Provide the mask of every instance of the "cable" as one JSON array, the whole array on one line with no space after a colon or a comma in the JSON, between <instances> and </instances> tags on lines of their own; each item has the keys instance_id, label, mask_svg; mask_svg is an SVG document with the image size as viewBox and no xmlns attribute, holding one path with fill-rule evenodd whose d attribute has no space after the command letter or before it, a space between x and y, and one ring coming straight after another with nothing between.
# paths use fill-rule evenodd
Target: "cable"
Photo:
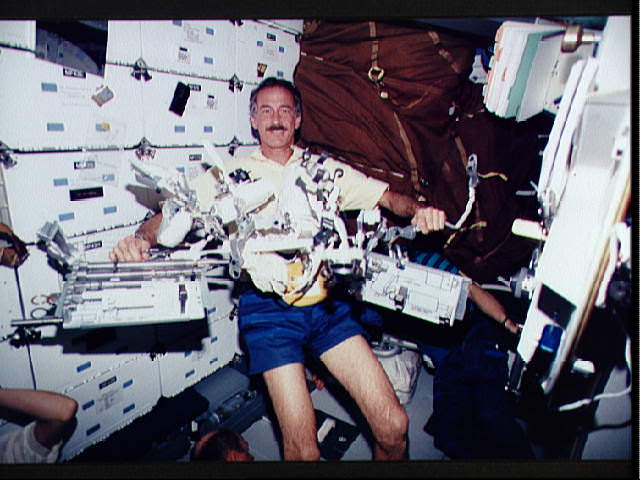
<instances>
[{"instance_id":1,"label":"cable","mask_svg":"<svg viewBox=\"0 0 640 480\"><path fill-rule=\"evenodd\" d=\"M580 400L560 406L557 411L561 412L576 409L601 399L612 398L623 396L630 393L632 389L630 381L628 387L622 391L611 393L602 393L592 398L588 398ZM630 376L632 372L631 365L631 342L628 336L625 349L625 358Z\"/></svg>"}]
</instances>

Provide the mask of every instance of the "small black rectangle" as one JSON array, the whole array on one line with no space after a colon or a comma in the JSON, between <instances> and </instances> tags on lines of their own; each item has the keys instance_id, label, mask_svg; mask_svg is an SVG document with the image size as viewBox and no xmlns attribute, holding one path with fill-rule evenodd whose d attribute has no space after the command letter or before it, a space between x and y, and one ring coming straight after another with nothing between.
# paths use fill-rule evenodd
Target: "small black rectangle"
<instances>
[{"instance_id":1,"label":"small black rectangle","mask_svg":"<svg viewBox=\"0 0 640 480\"><path fill-rule=\"evenodd\" d=\"M102 246L103 245L101 240L97 240L99 241L87 242L85 243L84 248L85 251L90 250L101 248Z\"/></svg>"},{"instance_id":2,"label":"small black rectangle","mask_svg":"<svg viewBox=\"0 0 640 480\"><path fill-rule=\"evenodd\" d=\"M99 389L102 389L116 382L117 378L118 377L114 376L104 381L99 384Z\"/></svg>"},{"instance_id":3,"label":"small black rectangle","mask_svg":"<svg viewBox=\"0 0 640 480\"><path fill-rule=\"evenodd\" d=\"M575 305L570 302L547 286L543 284L541 288L537 304L538 309L547 315L550 319L554 321L565 330L575 309Z\"/></svg>"},{"instance_id":4,"label":"small black rectangle","mask_svg":"<svg viewBox=\"0 0 640 480\"><path fill-rule=\"evenodd\" d=\"M186 105L188 99L190 95L190 88L182 82L178 82L175 89L173 98L170 105L169 110L175 113L180 116L182 116L184 112Z\"/></svg>"},{"instance_id":5,"label":"small black rectangle","mask_svg":"<svg viewBox=\"0 0 640 480\"><path fill-rule=\"evenodd\" d=\"M192 83L188 84L188 86L191 91L197 91L197 92L201 91L201 85L197 84L191 84Z\"/></svg>"},{"instance_id":6,"label":"small black rectangle","mask_svg":"<svg viewBox=\"0 0 640 480\"><path fill-rule=\"evenodd\" d=\"M188 156L189 161L202 161L202 154L189 154L189 158Z\"/></svg>"},{"instance_id":7,"label":"small black rectangle","mask_svg":"<svg viewBox=\"0 0 640 480\"><path fill-rule=\"evenodd\" d=\"M69 191L70 199L72 201L76 201L94 198L104 197L103 187L90 187L92 188L77 189Z\"/></svg>"},{"instance_id":8,"label":"small black rectangle","mask_svg":"<svg viewBox=\"0 0 640 480\"><path fill-rule=\"evenodd\" d=\"M67 67L63 67L63 75L68 77L81 78L86 78L86 72L79 70Z\"/></svg>"},{"instance_id":9,"label":"small black rectangle","mask_svg":"<svg viewBox=\"0 0 640 480\"><path fill-rule=\"evenodd\" d=\"M79 161L74 161L74 168L75 170L86 169L94 169L96 165L94 160L83 160Z\"/></svg>"}]
</instances>

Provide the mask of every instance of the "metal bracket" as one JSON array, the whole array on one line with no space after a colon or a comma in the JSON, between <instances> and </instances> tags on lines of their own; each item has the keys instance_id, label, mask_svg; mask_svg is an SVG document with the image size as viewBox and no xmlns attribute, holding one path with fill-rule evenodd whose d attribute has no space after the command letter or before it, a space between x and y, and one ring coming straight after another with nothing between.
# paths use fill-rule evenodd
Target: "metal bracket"
<instances>
[{"instance_id":1,"label":"metal bracket","mask_svg":"<svg viewBox=\"0 0 640 480\"><path fill-rule=\"evenodd\" d=\"M229 89L231 92L235 92L235 90L242 91L243 87L243 83L235 73L229 80Z\"/></svg>"},{"instance_id":2,"label":"metal bracket","mask_svg":"<svg viewBox=\"0 0 640 480\"><path fill-rule=\"evenodd\" d=\"M229 142L228 147L228 153L232 156L234 156L235 151L241 144L235 135L232 140Z\"/></svg>"},{"instance_id":3,"label":"metal bracket","mask_svg":"<svg viewBox=\"0 0 640 480\"><path fill-rule=\"evenodd\" d=\"M140 80L142 77L145 81L149 81L152 78L148 71L148 67L145 61L141 57L134 63L133 70L131 74L136 80Z\"/></svg>"},{"instance_id":4,"label":"metal bracket","mask_svg":"<svg viewBox=\"0 0 640 480\"><path fill-rule=\"evenodd\" d=\"M18 163L13 156L14 152L4 143L0 141L0 161L6 168L10 168L16 165Z\"/></svg>"},{"instance_id":5,"label":"metal bracket","mask_svg":"<svg viewBox=\"0 0 640 480\"><path fill-rule=\"evenodd\" d=\"M138 159L143 160L143 158L148 158L153 159L155 155L155 149L153 149L150 142L144 136L139 143L137 147L135 152Z\"/></svg>"}]
</instances>

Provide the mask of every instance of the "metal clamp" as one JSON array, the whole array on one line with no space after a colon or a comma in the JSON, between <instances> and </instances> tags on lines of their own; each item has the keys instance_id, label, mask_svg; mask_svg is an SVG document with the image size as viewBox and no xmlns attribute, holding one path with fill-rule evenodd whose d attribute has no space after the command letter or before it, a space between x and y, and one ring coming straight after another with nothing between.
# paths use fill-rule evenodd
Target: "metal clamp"
<instances>
[{"instance_id":1,"label":"metal clamp","mask_svg":"<svg viewBox=\"0 0 640 480\"><path fill-rule=\"evenodd\" d=\"M0 163L4 164L6 168L14 167L17 163L13 156L14 152L4 143L0 141Z\"/></svg>"},{"instance_id":2,"label":"metal clamp","mask_svg":"<svg viewBox=\"0 0 640 480\"><path fill-rule=\"evenodd\" d=\"M140 80L143 77L145 81L149 81L152 78L148 71L148 67L145 61L141 57L134 63L133 70L131 74L136 80Z\"/></svg>"},{"instance_id":3,"label":"metal clamp","mask_svg":"<svg viewBox=\"0 0 640 480\"><path fill-rule=\"evenodd\" d=\"M379 83L381 84L385 71L381 68L377 66L373 66L369 69L368 74L368 78L374 83Z\"/></svg>"}]
</instances>

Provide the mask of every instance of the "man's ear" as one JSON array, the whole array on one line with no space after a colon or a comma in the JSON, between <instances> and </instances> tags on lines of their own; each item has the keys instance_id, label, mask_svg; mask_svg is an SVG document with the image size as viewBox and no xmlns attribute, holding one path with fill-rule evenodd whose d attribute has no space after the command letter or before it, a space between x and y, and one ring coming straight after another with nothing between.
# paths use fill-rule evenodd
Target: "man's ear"
<instances>
[{"instance_id":1,"label":"man's ear","mask_svg":"<svg viewBox=\"0 0 640 480\"><path fill-rule=\"evenodd\" d=\"M298 130L299 129L301 125L302 116L303 115L299 114L295 117L294 130Z\"/></svg>"},{"instance_id":2,"label":"man's ear","mask_svg":"<svg viewBox=\"0 0 640 480\"><path fill-rule=\"evenodd\" d=\"M254 115L250 115L250 123L253 129L257 130L257 123Z\"/></svg>"}]
</instances>

